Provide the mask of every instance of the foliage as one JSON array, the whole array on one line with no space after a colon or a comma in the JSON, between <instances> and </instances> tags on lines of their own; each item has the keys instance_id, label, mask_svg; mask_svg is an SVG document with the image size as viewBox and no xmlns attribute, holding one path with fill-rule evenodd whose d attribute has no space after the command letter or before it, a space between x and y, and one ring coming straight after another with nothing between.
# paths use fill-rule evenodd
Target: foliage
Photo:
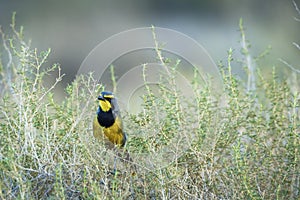
<instances>
[{"instance_id":1,"label":"foliage","mask_svg":"<svg viewBox=\"0 0 300 200\"><path fill-rule=\"evenodd\" d=\"M131 153L137 154L154 152L173 142L176 133L192 133L193 141L185 152L167 166L150 171L146 167L139 165L139 160L133 160L138 168L137 175L128 174L128 166L119 161L117 174L110 174L112 167L110 160L113 156L112 152L107 152L93 137L91 131L91 122L95 113L95 99L103 87L94 80L92 74L78 77L67 87L65 100L59 103L54 100L53 89L61 80L63 76L60 72L60 67L57 63L48 68L44 68L50 50L39 52L23 40L22 28L18 31L12 23L12 36L7 36L1 31L3 43L2 48L1 72L0 129L1 136L0 145L0 199L131 199L277 199L299 199L300 195L300 161L300 113L299 108L300 94L290 89L294 86L283 79L278 79L275 67L272 73L272 77L268 78L257 69L255 90L246 90L245 84L232 73L231 64L234 60L233 50L229 50L226 64L220 66L224 85L224 92L221 97L214 97L209 85L201 86L196 71L193 82L194 100L190 100L181 94L174 81L177 74L176 66L169 66L171 70L166 75L157 94L147 87L146 64L144 68L144 79L148 94L144 96L143 112L137 115L127 113L124 117L127 132L130 138L127 147ZM51 86L46 86L45 77L57 73L56 81ZM157 54L161 57L161 53L157 47Z\"/></svg>"}]
</instances>

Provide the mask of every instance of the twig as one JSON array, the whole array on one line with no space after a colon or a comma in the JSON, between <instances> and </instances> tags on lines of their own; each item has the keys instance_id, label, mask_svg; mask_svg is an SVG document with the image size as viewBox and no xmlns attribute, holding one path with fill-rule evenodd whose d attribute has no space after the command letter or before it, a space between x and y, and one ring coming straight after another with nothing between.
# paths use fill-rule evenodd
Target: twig
<instances>
[{"instance_id":1,"label":"twig","mask_svg":"<svg viewBox=\"0 0 300 200\"><path fill-rule=\"evenodd\" d=\"M254 92L256 88L255 83L255 74L254 76L255 68L255 63L253 63L252 58L249 52L248 43L246 40L245 31L244 27L243 26L243 22L242 17L239 22L239 26L241 34L242 40L241 38L242 53L244 54L246 61L246 65L248 69L248 76L247 89L248 91L253 90Z\"/></svg>"},{"instance_id":2,"label":"twig","mask_svg":"<svg viewBox=\"0 0 300 200\"><path fill-rule=\"evenodd\" d=\"M61 74L61 69L59 65L58 68L58 78L56 78L56 80L54 84L39 98L38 102L42 101L45 96L53 90L56 86L62 79L65 75L66 74Z\"/></svg>"},{"instance_id":3,"label":"twig","mask_svg":"<svg viewBox=\"0 0 300 200\"><path fill-rule=\"evenodd\" d=\"M12 76L12 68L11 70L12 62L12 56L11 52L6 43L4 31L3 33L2 29L0 25L0 33L2 37L3 46L6 52L7 52L8 58L7 64L6 66L7 82L9 89L12 95L13 93L14 95L14 91L12 85L12 80L11 82Z\"/></svg>"},{"instance_id":4,"label":"twig","mask_svg":"<svg viewBox=\"0 0 300 200\"><path fill-rule=\"evenodd\" d=\"M295 42L293 42L293 45L300 50L300 45Z\"/></svg>"},{"instance_id":5,"label":"twig","mask_svg":"<svg viewBox=\"0 0 300 200\"><path fill-rule=\"evenodd\" d=\"M66 75L65 74L61 74L61 69L59 65L58 68L58 78L56 78L56 80L54 84L45 92L43 94L37 101L37 102L41 102L47 94L48 94L55 88L57 84L61 82L62 78ZM35 116L35 115L39 110L40 107L45 105L39 103L37 107L33 113L30 119L28 120L31 121L32 121Z\"/></svg>"},{"instance_id":6,"label":"twig","mask_svg":"<svg viewBox=\"0 0 300 200\"><path fill-rule=\"evenodd\" d=\"M170 76L171 74L168 68L168 67L164 61L164 57L162 55L161 48L159 47L159 43L157 39L155 31L155 27L152 24L152 35L155 45L155 50L158 57L160 61L162 66L164 66L165 69L168 75Z\"/></svg>"},{"instance_id":7,"label":"twig","mask_svg":"<svg viewBox=\"0 0 300 200\"><path fill-rule=\"evenodd\" d=\"M288 67L293 71L297 73L300 73L300 70L296 69L290 64L284 60L280 58L279 61L286 65Z\"/></svg>"},{"instance_id":8,"label":"twig","mask_svg":"<svg viewBox=\"0 0 300 200\"><path fill-rule=\"evenodd\" d=\"M114 67L112 64L110 68L111 76L112 83L113 89L113 93L116 94L117 93L116 89L117 90L116 75L115 77Z\"/></svg>"},{"instance_id":9,"label":"twig","mask_svg":"<svg viewBox=\"0 0 300 200\"><path fill-rule=\"evenodd\" d=\"M293 4L298 14L300 15L300 10L297 5L295 1L293 0ZM294 17L295 20L300 22L300 19L296 17Z\"/></svg>"}]
</instances>

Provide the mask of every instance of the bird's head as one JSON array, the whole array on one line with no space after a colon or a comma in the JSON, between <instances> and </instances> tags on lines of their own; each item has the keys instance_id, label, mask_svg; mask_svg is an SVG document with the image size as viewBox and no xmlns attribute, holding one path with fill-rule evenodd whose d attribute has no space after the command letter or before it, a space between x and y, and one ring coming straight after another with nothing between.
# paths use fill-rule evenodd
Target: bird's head
<instances>
[{"instance_id":1,"label":"bird's head","mask_svg":"<svg viewBox=\"0 0 300 200\"><path fill-rule=\"evenodd\" d=\"M99 97L98 96L99 105L100 109L104 112L107 112L112 109L112 104L111 102L113 98L114 100L114 96L113 93L107 91L103 91Z\"/></svg>"},{"instance_id":2,"label":"bird's head","mask_svg":"<svg viewBox=\"0 0 300 200\"><path fill-rule=\"evenodd\" d=\"M111 92L107 91L103 91L102 93L101 91L101 96L107 100L111 101L109 100L114 99L114 94Z\"/></svg>"}]
</instances>

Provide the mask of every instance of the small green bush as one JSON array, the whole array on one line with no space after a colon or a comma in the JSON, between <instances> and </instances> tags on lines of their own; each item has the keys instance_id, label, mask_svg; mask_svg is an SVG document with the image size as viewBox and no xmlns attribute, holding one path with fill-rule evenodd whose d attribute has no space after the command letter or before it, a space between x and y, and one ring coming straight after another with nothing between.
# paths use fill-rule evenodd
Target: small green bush
<instances>
[{"instance_id":1,"label":"small green bush","mask_svg":"<svg viewBox=\"0 0 300 200\"><path fill-rule=\"evenodd\" d=\"M158 92L154 92L147 85L146 64L144 74L147 93L144 98L143 112L136 115L127 113L123 116L129 138L127 146L131 153L136 155L158 151L178 140L177 134L191 134L191 143L186 150L168 165L150 171L139 163L139 159L134 161L138 169L135 175L129 173L128 164L118 162L118 172L113 175L109 173L112 169L111 160L113 153L107 150L92 137L91 123L95 113L96 98L103 89L93 78L92 74L79 76L66 88L66 98L61 102L55 102L53 90L63 77L57 63L48 68L44 68L50 50L39 52L31 47L24 39L21 29L17 31L13 19L12 34L7 36L1 31L2 39L1 79L0 120L0 199L165 199L299 199L300 175L300 113L299 109L300 99L299 93L290 89L295 87L283 79L279 79L275 67L270 78L261 73L258 67L255 71L255 90L247 90L247 86L232 73L231 64L234 60L233 50L229 50L226 64L220 66L224 85L223 95L217 97L213 95L209 85L201 85L196 71L192 82L195 96L193 101L183 96L176 86L174 81L177 74L176 65L170 67L167 80L163 80ZM56 74L57 79L51 86L46 86L45 77ZM245 57L250 56L249 51L245 51Z\"/></svg>"}]
</instances>

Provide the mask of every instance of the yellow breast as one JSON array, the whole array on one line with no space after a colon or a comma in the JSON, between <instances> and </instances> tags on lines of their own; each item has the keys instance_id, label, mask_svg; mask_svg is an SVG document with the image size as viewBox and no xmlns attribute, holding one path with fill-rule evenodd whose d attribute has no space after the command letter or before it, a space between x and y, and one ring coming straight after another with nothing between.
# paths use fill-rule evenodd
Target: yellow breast
<instances>
[{"instance_id":1,"label":"yellow breast","mask_svg":"<svg viewBox=\"0 0 300 200\"><path fill-rule=\"evenodd\" d=\"M123 146L125 146L124 145L126 141L125 135L122 130L122 125L120 120L117 116L113 125L107 128L101 127L98 122L96 117L94 120L93 127L94 137L98 138L99 139L107 139L112 143L116 145ZM106 136L105 137L105 138L102 137Z\"/></svg>"}]
</instances>

